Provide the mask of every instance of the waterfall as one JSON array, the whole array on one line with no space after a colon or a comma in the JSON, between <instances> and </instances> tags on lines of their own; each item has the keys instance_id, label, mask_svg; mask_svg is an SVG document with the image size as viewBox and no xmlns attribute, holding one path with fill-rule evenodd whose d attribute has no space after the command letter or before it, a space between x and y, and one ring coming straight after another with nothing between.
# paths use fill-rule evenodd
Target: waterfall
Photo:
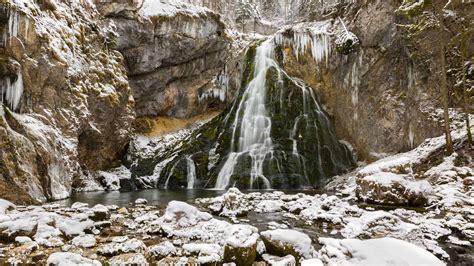
<instances>
[{"instance_id":1,"label":"waterfall","mask_svg":"<svg viewBox=\"0 0 474 266\"><path fill-rule=\"evenodd\" d=\"M196 179L196 175L195 164L193 160L192 161L191 156L186 156L187 168L187 189L193 189Z\"/></svg>"},{"instance_id":2,"label":"waterfall","mask_svg":"<svg viewBox=\"0 0 474 266\"><path fill-rule=\"evenodd\" d=\"M280 64L285 63L285 48L291 46L294 53L300 55L306 53L314 59L316 68L327 62L331 51L330 36L327 32L327 23L319 23L316 28L301 27L305 35L293 36L293 31L284 31L256 46L250 45L245 56L241 87L229 109L198 129L179 147L171 153L180 155L166 163L157 185L166 188L184 187L193 188L200 186L222 190L232 186L242 189L290 189L322 186L328 178L342 173L355 165L352 153L346 146L337 139L334 127L326 114L319 105L318 100L312 89L301 80L289 76Z\"/></svg>"},{"instance_id":3,"label":"waterfall","mask_svg":"<svg viewBox=\"0 0 474 266\"><path fill-rule=\"evenodd\" d=\"M270 136L271 128L271 120L266 111L266 87L265 89L267 70L271 67L278 67L273 58L274 56L274 39L269 39L261 44L257 49L254 64L254 78L248 85L245 91L241 102L238 107L236 116L233 125L233 130L231 146L232 151L229 156L218 176L215 188L220 189L224 189L228 187L232 174L240 156L244 154L249 154L251 158L250 187L252 188L255 181L261 178L266 189L271 188L270 182L263 174L263 163L268 156L271 155L273 149L272 140ZM239 121L240 123L240 132L237 132Z\"/></svg>"}]
</instances>

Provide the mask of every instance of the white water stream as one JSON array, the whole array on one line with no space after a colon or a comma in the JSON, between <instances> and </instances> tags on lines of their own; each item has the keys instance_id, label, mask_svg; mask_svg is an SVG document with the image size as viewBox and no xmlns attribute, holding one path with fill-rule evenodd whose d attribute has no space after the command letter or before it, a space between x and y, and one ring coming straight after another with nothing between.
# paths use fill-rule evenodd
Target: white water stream
<instances>
[{"instance_id":1,"label":"white water stream","mask_svg":"<svg viewBox=\"0 0 474 266\"><path fill-rule=\"evenodd\" d=\"M254 74L254 79L248 84L238 108L233 126L233 132L231 146L231 151L225 163L218 176L215 189L226 189L230 184L231 177L234 173L239 157L245 154L249 154L251 158L250 181L250 188L259 179L263 182L265 190L271 188L270 182L263 174L263 164L266 157L271 155L273 148L272 140L270 136L271 128L271 119L268 117L266 107L266 89L265 87L267 70L273 66L278 69L277 63L274 60L274 39L269 39L261 44L256 50ZM240 128L238 126L240 121Z\"/></svg>"}]
</instances>

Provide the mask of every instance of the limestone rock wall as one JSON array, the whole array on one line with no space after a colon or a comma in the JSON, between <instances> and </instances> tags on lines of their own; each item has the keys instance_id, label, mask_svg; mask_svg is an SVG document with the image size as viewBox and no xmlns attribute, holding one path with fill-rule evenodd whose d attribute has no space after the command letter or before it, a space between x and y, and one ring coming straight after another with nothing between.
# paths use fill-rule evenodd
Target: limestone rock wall
<instances>
[{"instance_id":1,"label":"limestone rock wall","mask_svg":"<svg viewBox=\"0 0 474 266\"><path fill-rule=\"evenodd\" d=\"M301 49L305 36L309 36L317 23L302 24L281 31L291 43L283 47L286 59L285 64L288 73L304 80L315 90L325 108L333 118L339 138L349 141L354 147L360 160L373 160L388 154L409 150L420 144L427 138L442 135L443 124L440 85L440 60L439 43L441 37L450 40L446 54L452 123L461 123L460 118L462 94L460 78L461 74L460 44L452 41L457 35L465 30L467 21L472 18L472 5L468 3L450 6L443 19L447 28L446 36L442 37L434 24L429 24L435 22L432 5L408 16L399 11L402 1L361 1L356 3L339 4L330 9L324 9L314 16L316 20L325 20L330 24L325 33L332 39L329 45L330 60L326 63L316 65L311 54L311 44ZM357 44L345 51L336 45L338 37L347 30L357 36ZM418 25L423 28L409 29L402 25ZM467 48L468 54L472 55L472 42ZM468 69L467 88L471 86ZM467 70L473 63L466 59ZM442 1L435 1L434 5L443 6Z\"/></svg>"},{"instance_id":2,"label":"limestone rock wall","mask_svg":"<svg viewBox=\"0 0 474 266\"><path fill-rule=\"evenodd\" d=\"M219 109L225 106L232 93L228 89L229 75L236 67L232 62L230 48L231 40L226 31L226 27L218 14L206 9L193 6L170 5L162 4L165 8L155 8L155 1L144 1L134 16L114 16L104 21L115 26L119 35L117 47L124 55L131 86L136 103L136 111L138 116L168 116L182 118L199 114L209 108L215 108ZM231 83L230 87L237 87ZM233 46L234 52L237 47Z\"/></svg>"},{"instance_id":3,"label":"limestone rock wall","mask_svg":"<svg viewBox=\"0 0 474 266\"><path fill-rule=\"evenodd\" d=\"M69 196L74 187L83 187L90 171L108 168L116 165L126 149L134 116L133 101L121 54L113 48L116 35L113 29L102 23L95 6L89 1L50 0L44 1L15 0L0 3L0 30L2 34L0 78L2 83L2 104L0 113L0 197L16 201L28 202L64 198Z\"/></svg>"}]
</instances>

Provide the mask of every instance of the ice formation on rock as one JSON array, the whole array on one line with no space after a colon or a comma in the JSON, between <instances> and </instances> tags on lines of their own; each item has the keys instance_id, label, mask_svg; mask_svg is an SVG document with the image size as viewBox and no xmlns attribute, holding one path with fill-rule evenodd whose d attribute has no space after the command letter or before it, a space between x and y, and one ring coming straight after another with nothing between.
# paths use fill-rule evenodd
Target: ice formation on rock
<instances>
[{"instance_id":1,"label":"ice formation on rock","mask_svg":"<svg viewBox=\"0 0 474 266\"><path fill-rule=\"evenodd\" d=\"M23 87L23 82L22 75L23 74L19 73L16 80L12 82L10 78L8 77L7 77L3 80L3 84L1 85L2 91L2 99L4 94L5 96L4 100L5 99L9 107L12 111L16 111L20 103L24 88Z\"/></svg>"},{"instance_id":2,"label":"ice formation on rock","mask_svg":"<svg viewBox=\"0 0 474 266\"><path fill-rule=\"evenodd\" d=\"M276 44L285 47L291 47L297 60L307 52L309 51L316 63L325 61L326 65L329 63L329 56L331 52L331 37L332 33L329 32L330 22L328 21L322 21L315 24L311 24L302 23L292 27L291 29L291 33L288 32L289 28L285 28L276 33L275 38Z\"/></svg>"}]
</instances>

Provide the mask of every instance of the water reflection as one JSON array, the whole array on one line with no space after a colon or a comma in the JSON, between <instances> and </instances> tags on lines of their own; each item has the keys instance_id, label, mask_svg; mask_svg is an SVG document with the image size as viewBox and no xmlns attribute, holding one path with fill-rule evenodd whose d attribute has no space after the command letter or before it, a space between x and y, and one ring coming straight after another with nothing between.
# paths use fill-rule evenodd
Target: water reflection
<instances>
[{"instance_id":1,"label":"water reflection","mask_svg":"<svg viewBox=\"0 0 474 266\"><path fill-rule=\"evenodd\" d=\"M136 199L141 198L148 200L148 204L163 207L165 207L170 201L175 200L193 203L196 198L216 197L226 192L225 190L199 189L178 189L174 190L170 189L152 189L147 190L124 192L115 191L111 192L84 192L72 194L70 198L56 202L66 206L70 206L75 202L81 202L88 203L90 207L96 204L111 205L126 206L136 201ZM315 190L290 190L285 192L287 194L294 194L302 192L303 193L313 195L319 192ZM248 190L243 193L258 192L273 192L268 190L261 191L257 190Z\"/></svg>"}]
</instances>

